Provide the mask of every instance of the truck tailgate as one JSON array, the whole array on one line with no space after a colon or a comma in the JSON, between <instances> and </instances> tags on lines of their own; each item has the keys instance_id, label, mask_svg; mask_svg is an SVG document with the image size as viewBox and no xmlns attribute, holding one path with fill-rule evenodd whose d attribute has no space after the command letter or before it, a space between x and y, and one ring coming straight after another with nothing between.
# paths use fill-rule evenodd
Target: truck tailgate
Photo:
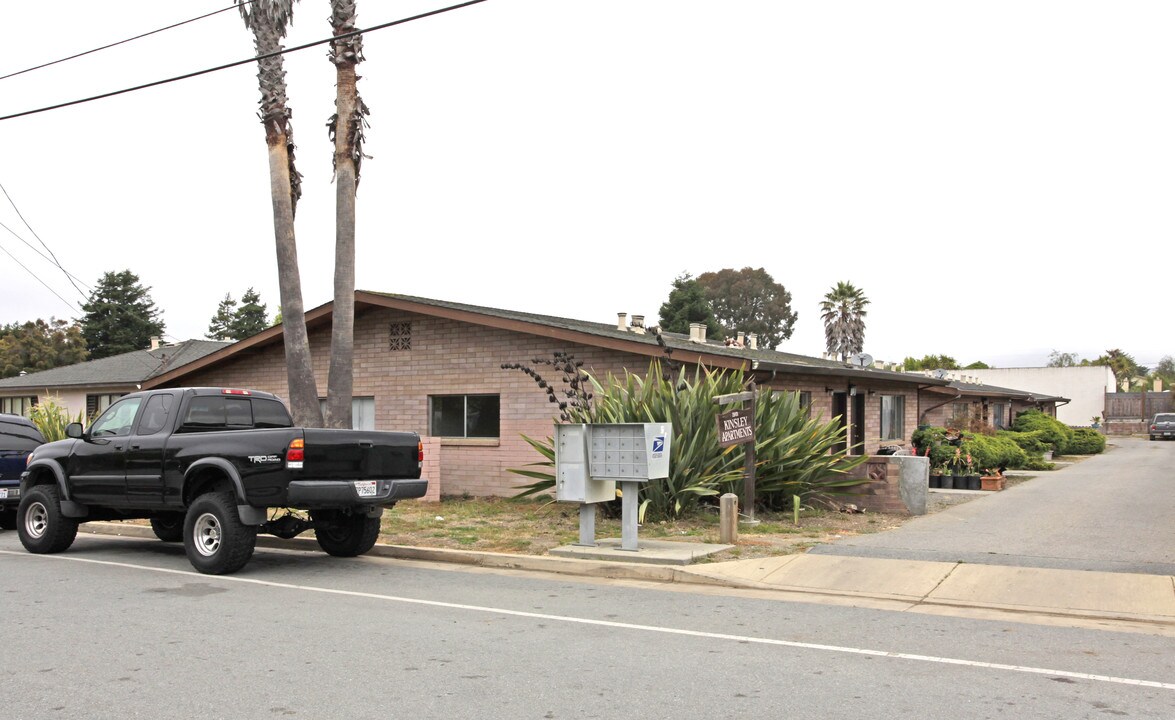
<instances>
[{"instance_id":1,"label":"truck tailgate","mask_svg":"<svg viewBox=\"0 0 1175 720\"><path fill-rule=\"evenodd\" d=\"M342 479L419 478L421 473L418 452L419 437L416 433L364 431L305 428L305 474L321 480Z\"/></svg>"}]
</instances>

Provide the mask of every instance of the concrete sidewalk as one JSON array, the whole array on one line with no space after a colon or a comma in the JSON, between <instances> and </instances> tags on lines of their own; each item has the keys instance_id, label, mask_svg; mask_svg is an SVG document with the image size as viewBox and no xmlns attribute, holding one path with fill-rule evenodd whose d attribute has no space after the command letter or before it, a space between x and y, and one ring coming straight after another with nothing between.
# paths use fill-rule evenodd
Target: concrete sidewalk
<instances>
[{"instance_id":1,"label":"concrete sidewalk","mask_svg":"<svg viewBox=\"0 0 1175 720\"><path fill-rule=\"evenodd\" d=\"M944 610L966 608L1030 615L1140 623L1175 632L1175 576L1065 570L943 562L803 554L685 566L509 554L385 545L378 545L368 554L382 557L503 569L553 573L599 578L694 584L779 592L779 597L817 602L836 597L843 603L904 609ZM86 523L81 526L82 532L154 539L151 527L118 523ZM318 552L314 538L286 540L260 535L257 546Z\"/></svg>"}]
</instances>

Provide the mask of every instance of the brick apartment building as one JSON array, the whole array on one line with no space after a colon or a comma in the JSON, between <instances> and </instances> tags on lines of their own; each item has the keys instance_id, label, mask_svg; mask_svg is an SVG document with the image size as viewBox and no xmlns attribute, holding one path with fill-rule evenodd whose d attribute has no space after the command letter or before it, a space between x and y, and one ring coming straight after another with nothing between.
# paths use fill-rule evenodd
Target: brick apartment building
<instances>
[{"instance_id":1,"label":"brick apartment building","mask_svg":"<svg viewBox=\"0 0 1175 720\"><path fill-rule=\"evenodd\" d=\"M665 357L654 335L645 331L637 315L633 322L595 323L406 296L357 291L356 300L353 408L356 428L416 431L425 438L431 486L446 494L513 495L525 479L509 472L540 459L521 435L541 438L552 434L553 406L530 378L518 371L501 369L504 362L529 364L532 358L550 358L556 350L572 354L597 378L630 371L644 375L652 360ZM850 441L872 454L882 445L907 444L921 416L921 396L929 389L954 395L946 380L873 368L856 368L840 362L760 349L747 337L745 348L668 332L662 336L679 362L715 368L737 368L753 374L759 386L800 392L816 418L846 417ZM281 326L276 327L150 379L142 387L207 386L249 387L288 397ZM331 303L309 311L306 315L318 388L325 394L330 337Z\"/></svg>"}]
</instances>

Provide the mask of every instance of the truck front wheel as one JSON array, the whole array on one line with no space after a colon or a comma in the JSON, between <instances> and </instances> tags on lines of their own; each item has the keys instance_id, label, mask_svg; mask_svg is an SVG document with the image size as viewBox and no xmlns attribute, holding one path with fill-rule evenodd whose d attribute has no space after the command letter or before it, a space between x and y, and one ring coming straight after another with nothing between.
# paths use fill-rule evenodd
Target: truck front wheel
<instances>
[{"instance_id":1,"label":"truck front wheel","mask_svg":"<svg viewBox=\"0 0 1175 720\"><path fill-rule=\"evenodd\" d=\"M183 524L183 539L186 553L192 565L199 571L206 574L228 574L237 571L248 562L255 548L257 528L241 523L236 507L236 497L230 492L201 494L189 507Z\"/></svg>"},{"instance_id":2,"label":"truck front wheel","mask_svg":"<svg viewBox=\"0 0 1175 720\"><path fill-rule=\"evenodd\" d=\"M337 511L319 511L311 513L317 541L321 548L330 555L338 557L354 557L368 552L375 544L380 531L380 517L370 518L363 515L345 513Z\"/></svg>"},{"instance_id":3,"label":"truck front wheel","mask_svg":"<svg viewBox=\"0 0 1175 720\"><path fill-rule=\"evenodd\" d=\"M165 515L154 517L149 520L153 531L159 540L172 543L182 541L184 534L184 522L185 518L182 513L170 513Z\"/></svg>"},{"instance_id":4,"label":"truck front wheel","mask_svg":"<svg viewBox=\"0 0 1175 720\"><path fill-rule=\"evenodd\" d=\"M39 485L30 488L21 501L17 515L17 530L22 544L29 552L43 554L62 552L71 546L76 537L78 529L78 521L66 517L61 513L60 493L57 487L50 485Z\"/></svg>"}]
</instances>

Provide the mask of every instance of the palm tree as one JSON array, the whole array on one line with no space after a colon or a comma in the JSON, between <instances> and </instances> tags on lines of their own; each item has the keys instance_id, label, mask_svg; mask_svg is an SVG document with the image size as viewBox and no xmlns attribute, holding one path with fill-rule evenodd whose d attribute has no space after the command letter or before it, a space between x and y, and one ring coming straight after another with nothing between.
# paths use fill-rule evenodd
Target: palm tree
<instances>
[{"instance_id":1,"label":"palm tree","mask_svg":"<svg viewBox=\"0 0 1175 720\"><path fill-rule=\"evenodd\" d=\"M865 307L870 302L863 294L862 290L855 288L851 283L839 282L821 301L822 316L825 326L827 352L839 355L842 361L847 360L849 356L861 352L863 348L866 312Z\"/></svg>"},{"instance_id":2,"label":"palm tree","mask_svg":"<svg viewBox=\"0 0 1175 720\"><path fill-rule=\"evenodd\" d=\"M304 426L322 426L322 418L312 366L301 291L294 226L296 204L299 197L301 176L295 168L290 110L288 106L282 55L258 59L258 77L261 96L259 113L265 132L268 151L275 240L290 404L295 423ZM280 51L287 27L292 21L292 0L237 0L245 25L253 34L257 56L261 56Z\"/></svg>"},{"instance_id":3,"label":"palm tree","mask_svg":"<svg viewBox=\"0 0 1175 720\"><path fill-rule=\"evenodd\" d=\"M335 39L330 46L329 58L336 68L336 112L328 122L329 134L335 145L334 162L336 189L336 246L331 351L328 377L326 423L328 427L347 428L351 426L352 391L353 387L355 258L355 202L363 151L365 117L369 112L358 93L356 65L363 60L361 34L343 38L337 37L356 30L356 0L331 0L332 13L330 20Z\"/></svg>"}]
</instances>

